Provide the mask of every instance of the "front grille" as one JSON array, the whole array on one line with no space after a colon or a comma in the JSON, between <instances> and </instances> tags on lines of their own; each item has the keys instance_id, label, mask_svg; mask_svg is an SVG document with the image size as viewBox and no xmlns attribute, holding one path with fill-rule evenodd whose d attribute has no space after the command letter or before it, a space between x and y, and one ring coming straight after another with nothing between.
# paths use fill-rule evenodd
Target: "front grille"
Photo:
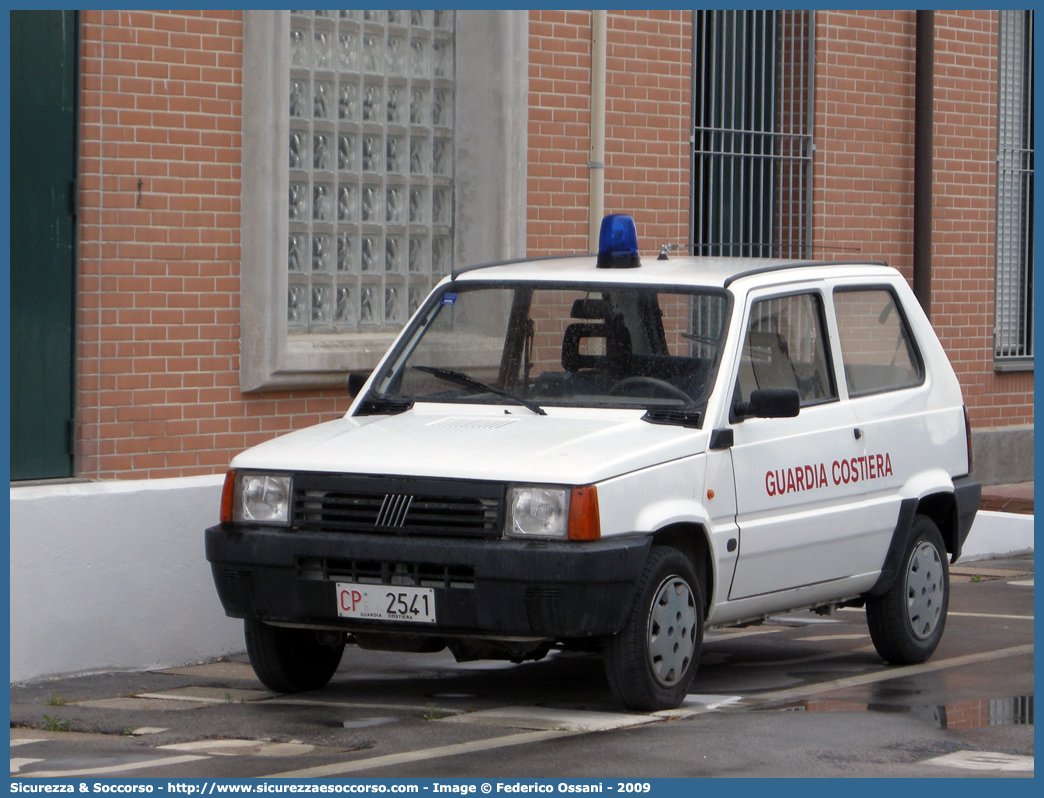
<instances>
[{"instance_id":1,"label":"front grille","mask_svg":"<svg viewBox=\"0 0 1044 798\"><path fill-rule=\"evenodd\" d=\"M497 537L502 531L505 488L502 484L465 481L402 479L305 474L296 474L293 479L293 527L309 531L436 535L440 536Z\"/></svg>"},{"instance_id":2,"label":"front grille","mask_svg":"<svg viewBox=\"0 0 1044 798\"><path fill-rule=\"evenodd\" d=\"M323 561L323 578L335 581L346 581L361 584L392 585L454 589L475 589L475 569L471 566L416 563L369 561L331 558ZM310 563L299 563L300 570Z\"/></svg>"}]
</instances>

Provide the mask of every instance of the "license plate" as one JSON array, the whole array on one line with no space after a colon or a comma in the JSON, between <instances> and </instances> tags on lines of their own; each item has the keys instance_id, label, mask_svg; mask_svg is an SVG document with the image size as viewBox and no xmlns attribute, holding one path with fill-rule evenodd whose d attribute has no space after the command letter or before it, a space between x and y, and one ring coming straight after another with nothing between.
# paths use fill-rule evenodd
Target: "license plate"
<instances>
[{"instance_id":1,"label":"license plate","mask_svg":"<svg viewBox=\"0 0 1044 798\"><path fill-rule=\"evenodd\" d=\"M389 585L360 584L338 582L336 587L337 612L340 617L360 619L424 623L435 623L435 597L433 588L419 588Z\"/></svg>"}]
</instances>

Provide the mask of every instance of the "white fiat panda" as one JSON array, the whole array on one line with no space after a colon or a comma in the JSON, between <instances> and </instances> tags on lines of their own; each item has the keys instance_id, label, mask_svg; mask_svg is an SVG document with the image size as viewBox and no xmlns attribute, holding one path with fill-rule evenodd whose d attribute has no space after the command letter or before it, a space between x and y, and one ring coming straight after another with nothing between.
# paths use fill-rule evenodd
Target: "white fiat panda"
<instances>
[{"instance_id":1,"label":"white fiat panda","mask_svg":"<svg viewBox=\"0 0 1044 798\"><path fill-rule=\"evenodd\" d=\"M920 663L935 651L947 621L948 561L957 559L979 504L980 486L971 480L969 425L957 380L926 317L900 273L879 264L681 257L640 259L632 220L615 214L604 221L599 254L461 268L437 286L369 377L353 375L354 402L345 417L269 441L235 457L225 482L220 523L206 531L206 554L226 613L244 619L247 651L258 678L273 691L292 692L321 688L333 676L346 643L398 651L449 650L458 658L540 659L554 648L602 652L609 683L621 703L640 711L679 706L696 672L705 628L753 623L784 611L864 605L875 649L890 663Z\"/></svg>"}]
</instances>

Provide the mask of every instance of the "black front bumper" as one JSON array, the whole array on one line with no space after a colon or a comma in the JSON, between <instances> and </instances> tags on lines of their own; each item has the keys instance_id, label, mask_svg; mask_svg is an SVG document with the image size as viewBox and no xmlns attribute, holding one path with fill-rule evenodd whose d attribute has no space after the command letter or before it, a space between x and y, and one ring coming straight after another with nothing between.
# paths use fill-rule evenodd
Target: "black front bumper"
<instances>
[{"instance_id":1,"label":"black front bumper","mask_svg":"<svg viewBox=\"0 0 1044 798\"><path fill-rule=\"evenodd\" d=\"M229 616L360 632L566 639L613 634L622 628L633 598L636 580L648 554L651 538L644 536L588 542L525 541L307 532L261 527L219 525L206 530L206 551L221 602ZM423 574L422 585L435 587L436 621L435 625L349 619L337 615L335 584L361 571L383 574L385 581L410 585Z\"/></svg>"}]
</instances>

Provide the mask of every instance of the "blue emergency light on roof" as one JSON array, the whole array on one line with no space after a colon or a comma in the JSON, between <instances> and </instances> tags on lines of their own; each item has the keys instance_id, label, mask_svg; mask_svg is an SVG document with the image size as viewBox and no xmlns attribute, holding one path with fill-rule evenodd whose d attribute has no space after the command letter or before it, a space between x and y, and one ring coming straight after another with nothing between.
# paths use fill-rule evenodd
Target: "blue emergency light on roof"
<instances>
[{"instance_id":1,"label":"blue emergency light on roof","mask_svg":"<svg viewBox=\"0 0 1044 798\"><path fill-rule=\"evenodd\" d=\"M623 214L611 214L604 217L601 223L597 259L596 264L598 268L632 268L640 266L636 229L633 217Z\"/></svg>"}]
</instances>

